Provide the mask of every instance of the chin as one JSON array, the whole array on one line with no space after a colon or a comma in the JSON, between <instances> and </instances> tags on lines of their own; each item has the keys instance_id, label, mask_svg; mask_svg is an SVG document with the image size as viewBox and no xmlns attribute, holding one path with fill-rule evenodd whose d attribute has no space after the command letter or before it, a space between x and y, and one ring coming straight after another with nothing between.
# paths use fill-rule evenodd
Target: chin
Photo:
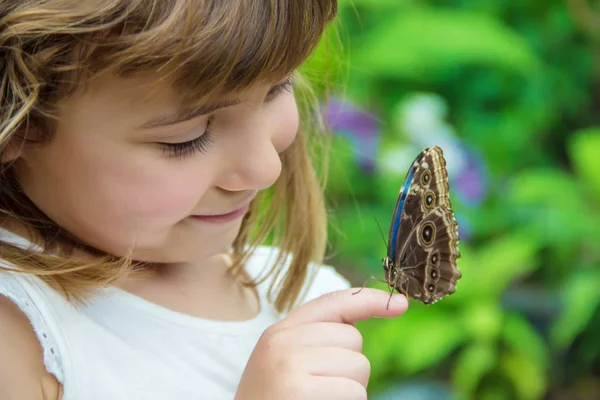
<instances>
[{"instance_id":1,"label":"chin","mask_svg":"<svg viewBox=\"0 0 600 400\"><path fill-rule=\"evenodd\" d=\"M153 258L160 258L151 262L175 263L198 262L229 250L238 235L239 229L234 231L206 238L189 239L184 241L180 241L172 246L168 246L162 251L155 252Z\"/></svg>"},{"instance_id":2,"label":"chin","mask_svg":"<svg viewBox=\"0 0 600 400\"><path fill-rule=\"evenodd\" d=\"M200 230L192 229L185 229L172 231L154 243L148 243L137 248L132 255L135 260L144 262L157 263L176 263L195 262L212 257L230 249L238 235L241 227L241 221L229 227L219 227L219 229L204 229Z\"/></svg>"}]
</instances>

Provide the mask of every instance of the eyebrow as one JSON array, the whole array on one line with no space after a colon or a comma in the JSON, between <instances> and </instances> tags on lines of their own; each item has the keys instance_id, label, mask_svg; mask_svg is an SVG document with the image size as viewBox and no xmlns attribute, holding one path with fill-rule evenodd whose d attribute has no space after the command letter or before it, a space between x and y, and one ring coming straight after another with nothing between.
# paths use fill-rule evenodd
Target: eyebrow
<instances>
[{"instance_id":1,"label":"eyebrow","mask_svg":"<svg viewBox=\"0 0 600 400\"><path fill-rule=\"evenodd\" d=\"M219 109L236 105L242 102L239 100L233 100L231 101L214 103L205 105L192 109L181 109L169 115L161 116L151 119L140 126L141 129L148 129L167 126L190 120L203 115L211 113Z\"/></svg>"},{"instance_id":2,"label":"eyebrow","mask_svg":"<svg viewBox=\"0 0 600 400\"><path fill-rule=\"evenodd\" d=\"M192 109L185 109L179 110L170 115L156 117L146 122L139 127L142 129L148 129L172 125L190 120L203 115L211 113L219 109L233 106L241 103L241 100L232 100L228 101L222 101L205 105ZM271 95L281 88L290 83L286 81L277 85L276 85L268 92L267 96Z\"/></svg>"}]
</instances>

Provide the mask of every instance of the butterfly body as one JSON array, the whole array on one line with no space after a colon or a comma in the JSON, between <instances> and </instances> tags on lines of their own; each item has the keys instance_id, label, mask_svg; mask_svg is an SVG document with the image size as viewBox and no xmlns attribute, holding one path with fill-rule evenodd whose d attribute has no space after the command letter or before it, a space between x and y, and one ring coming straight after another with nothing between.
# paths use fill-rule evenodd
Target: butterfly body
<instances>
[{"instance_id":1,"label":"butterfly body","mask_svg":"<svg viewBox=\"0 0 600 400\"><path fill-rule=\"evenodd\" d=\"M458 248L459 236L449 197L448 176L442 150L437 146L422 151L414 161L400 190L390 229L387 257L382 260L386 281L391 288L412 298L427 304L432 304L455 291L457 281L462 277L457 265L457 259L461 256Z\"/></svg>"}]
</instances>

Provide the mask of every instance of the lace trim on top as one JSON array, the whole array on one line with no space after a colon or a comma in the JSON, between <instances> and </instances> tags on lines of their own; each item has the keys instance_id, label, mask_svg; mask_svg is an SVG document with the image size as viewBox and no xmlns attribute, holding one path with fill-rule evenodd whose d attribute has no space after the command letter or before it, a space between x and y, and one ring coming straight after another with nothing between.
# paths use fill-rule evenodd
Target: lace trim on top
<instances>
[{"instance_id":1,"label":"lace trim on top","mask_svg":"<svg viewBox=\"0 0 600 400\"><path fill-rule=\"evenodd\" d=\"M43 358L47 371L55 376L58 381L63 385L63 370L56 342L49 328L40 311L22 285L15 276L10 276L9 273L0 273L0 294L5 296L15 303L28 318L38 338L43 350Z\"/></svg>"}]
</instances>

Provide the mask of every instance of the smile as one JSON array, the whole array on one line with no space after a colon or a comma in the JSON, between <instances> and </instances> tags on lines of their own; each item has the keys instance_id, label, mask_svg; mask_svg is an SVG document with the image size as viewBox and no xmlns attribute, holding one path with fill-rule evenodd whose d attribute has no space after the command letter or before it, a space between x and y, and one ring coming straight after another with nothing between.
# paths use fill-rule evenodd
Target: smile
<instances>
[{"instance_id":1,"label":"smile","mask_svg":"<svg viewBox=\"0 0 600 400\"><path fill-rule=\"evenodd\" d=\"M199 221L213 223L225 223L229 222L234 221L242 217L248 212L250 206L249 202L240 208L228 213L223 214L211 215L194 215L190 217L193 219Z\"/></svg>"}]
</instances>

